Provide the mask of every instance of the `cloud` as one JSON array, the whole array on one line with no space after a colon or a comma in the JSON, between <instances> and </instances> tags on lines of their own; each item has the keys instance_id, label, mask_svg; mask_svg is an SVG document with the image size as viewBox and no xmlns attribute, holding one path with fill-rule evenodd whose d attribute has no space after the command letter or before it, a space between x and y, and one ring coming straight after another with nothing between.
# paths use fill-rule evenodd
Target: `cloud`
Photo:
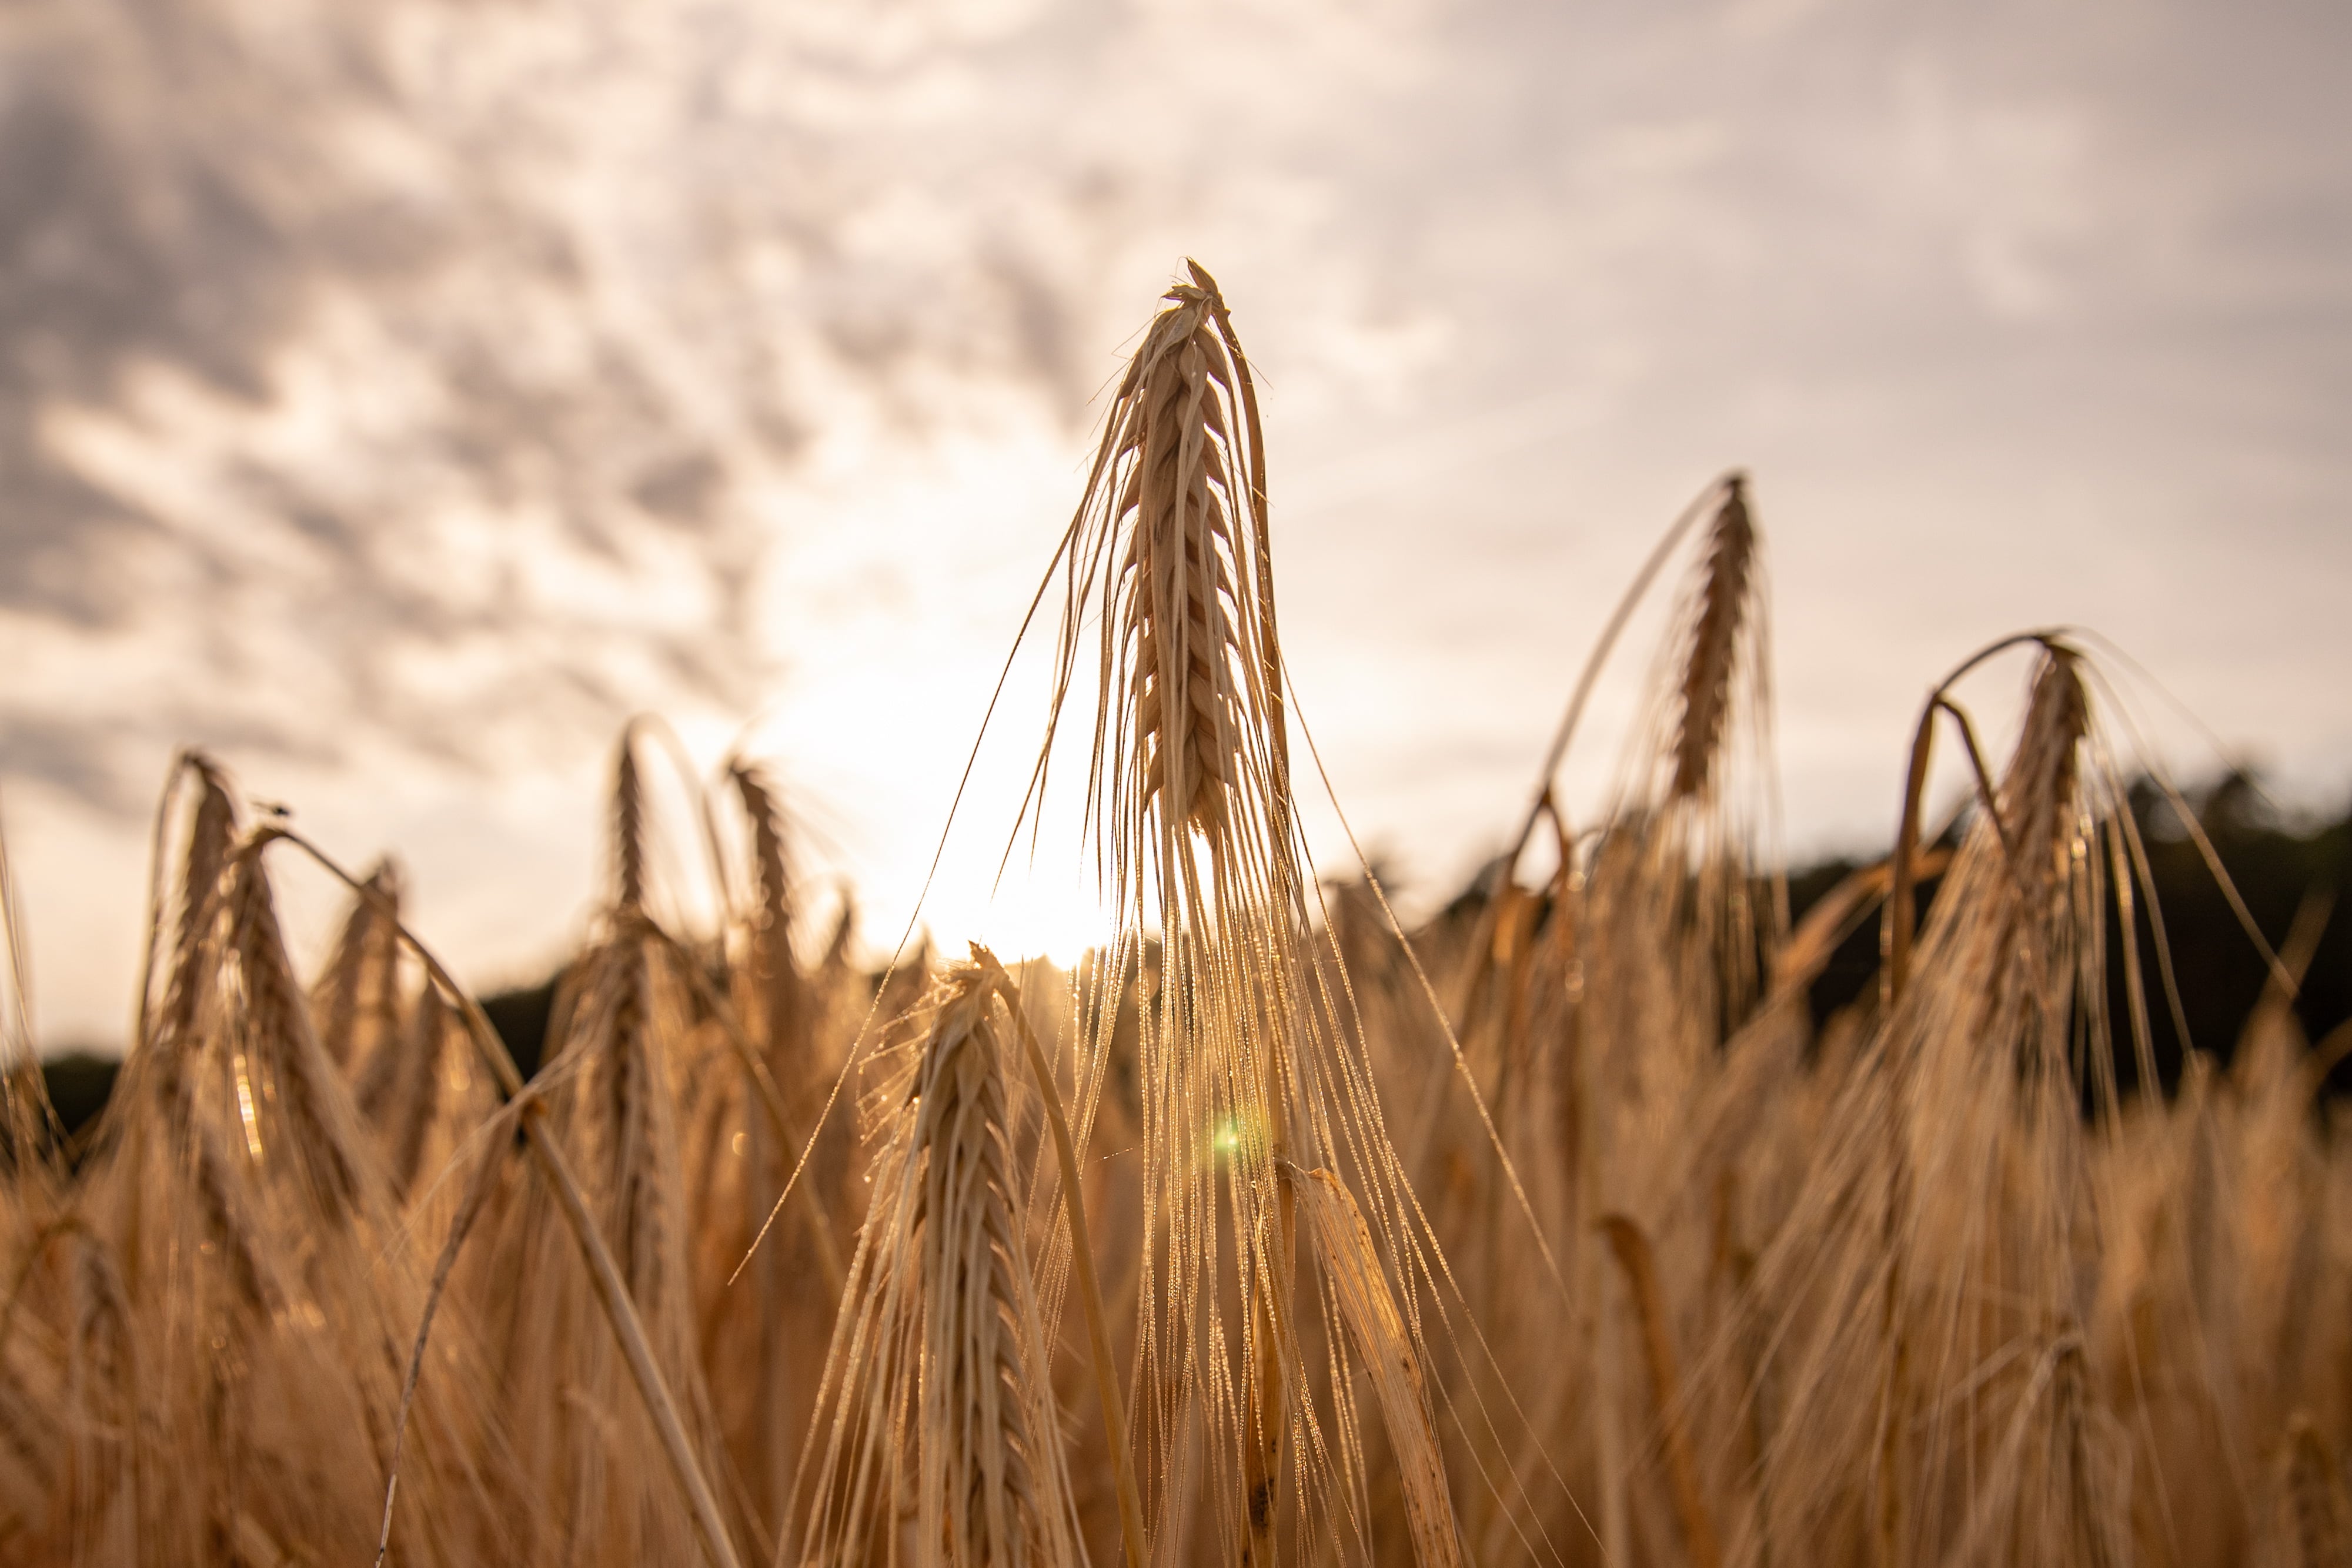
<instances>
[{"instance_id":1,"label":"cloud","mask_svg":"<svg viewBox=\"0 0 2352 1568\"><path fill-rule=\"evenodd\" d=\"M1014 235L917 180L866 180L845 149L931 66L815 57L752 8L650 7L626 16L527 6L295 5L259 15L214 0L57 1L16 9L0 38L0 455L12 481L0 547L0 604L53 675L0 696L25 737L0 762L102 802L100 747L33 743L85 672L136 639L180 678L79 693L91 733L165 727L274 744L250 716L359 727L446 762L482 764L501 747L484 732L514 724L550 745L596 743L631 708L683 702L746 707L774 664L751 609L773 524L747 497L802 465L815 433L856 400L915 433L971 382L1035 389L1073 416L1087 392L1063 291Z\"/></svg>"},{"instance_id":2,"label":"cloud","mask_svg":"<svg viewBox=\"0 0 2352 1568\"><path fill-rule=\"evenodd\" d=\"M656 706L715 747L768 703L882 904L919 883L932 814L1080 477L1094 402L1180 256L1199 255L1223 281L1265 393L1287 651L1357 821L1440 875L1484 844L1475 801L1514 803L1596 624L1657 528L1716 469L1750 465L1774 563L1795 841L1867 836L1895 794L1885 774L1923 683L1974 643L2031 622L2093 621L2153 661L2193 704L2304 778L2343 752L2351 477L2340 432L2352 400L2351 13L2317 0L2222 9L2175 0L1919 8L1828 0L1639 4L1020 0L987 5L662 0L616 6L475 0L22 0L0 23L0 765L131 821L173 741L206 739L343 799L356 833L377 800L434 799L410 849L483 940L544 948L562 912L490 915L516 899L446 828L469 798L527 794L500 827L513 864L557 864L547 800L591 777L624 715Z\"/></svg>"}]
</instances>

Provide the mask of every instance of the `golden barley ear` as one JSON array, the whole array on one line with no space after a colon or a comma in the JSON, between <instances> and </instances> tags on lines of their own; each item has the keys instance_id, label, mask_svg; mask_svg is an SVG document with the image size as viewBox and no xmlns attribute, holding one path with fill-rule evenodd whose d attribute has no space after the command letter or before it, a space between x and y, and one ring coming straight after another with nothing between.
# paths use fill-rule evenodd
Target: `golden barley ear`
<instances>
[{"instance_id":1,"label":"golden barley ear","mask_svg":"<svg viewBox=\"0 0 2352 1568\"><path fill-rule=\"evenodd\" d=\"M988 1019L988 991L976 986L936 1024L919 1084L915 1144L923 1156L916 1244L926 1319L925 1455L920 1512L950 1543L945 1557L952 1563L1013 1564L1057 1556L1068 1548L1057 1422L1051 1418L1051 1385L1044 1382L1043 1345L1014 1188L1002 1047Z\"/></svg>"},{"instance_id":2,"label":"golden barley ear","mask_svg":"<svg viewBox=\"0 0 2352 1568\"><path fill-rule=\"evenodd\" d=\"M2091 713L2077 652L2052 632L2029 632L1997 640L1963 661L1932 693L1921 714L1912 745L1884 923L1884 998L1890 1007L1907 988L1916 936L1916 885L1926 860L1919 852L1920 825L1937 722L1947 716L1957 726L1976 779L1982 828L1998 845L2008 893L1995 887L1988 896L2043 903L2068 883L2080 779L2080 748L2090 734ZM1960 679L1990 657L2025 643L2042 648L2019 743L1998 787L1990 777L1970 719L1948 694ZM1965 882L1971 864L1965 859L1954 868Z\"/></svg>"},{"instance_id":3,"label":"golden barley ear","mask_svg":"<svg viewBox=\"0 0 2352 1568\"><path fill-rule=\"evenodd\" d=\"M353 899L326 965L313 988L312 999L319 1041L337 1067L347 1071L359 1068L398 1026L400 950L396 926L403 888L398 868L389 859L380 862L366 879L366 887L379 896L357 895Z\"/></svg>"},{"instance_id":4,"label":"golden barley ear","mask_svg":"<svg viewBox=\"0 0 2352 1568\"><path fill-rule=\"evenodd\" d=\"M1085 493L1056 557L1062 601L1048 728L1022 820L1037 808L1067 699L1091 642L1094 715L1083 821L1108 904L1118 912L1112 969L1137 965L1133 1055L1118 1047L1118 1004L1087 1015L1080 1081L1089 1095L1130 1058L1142 1139L1134 1426L1143 1509L1170 1552L1220 1536L1253 1568L1331 1531L1366 1529L1349 1500L1370 1495L1352 1393L1318 1375L1295 1306L1296 1194L1276 1174L1286 1165L1330 1167L1359 1195L1399 1290L1440 1289L1443 1266L1384 1125L1360 1025L1312 908L1294 812L1259 417L1251 373L1215 280L1195 265L1166 295L1114 394ZM1420 1354L1421 1299L1410 1294L1400 1317Z\"/></svg>"},{"instance_id":5,"label":"golden barley ear","mask_svg":"<svg viewBox=\"0 0 2352 1568\"><path fill-rule=\"evenodd\" d=\"M772 780L759 768L738 762L728 768L751 832L752 902L748 915L744 960L737 970L738 1010L753 1031L780 1082L798 1089L816 1066L809 1061L814 1002L794 950L794 897L784 815Z\"/></svg>"},{"instance_id":6,"label":"golden barley ear","mask_svg":"<svg viewBox=\"0 0 2352 1568\"><path fill-rule=\"evenodd\" d=\"M2049 643L2034 680L2022 734L2001 792L2000 809L2011 854L2028 894L2043 893L2068 874L2080 782L2080 751L2090 727L2090 704L2082 678L2079 655L2064 643Z\"/></svg>"},{"instance_id":7,"label":"golden barley ear","mask_svg":"<svg viewBox=\"0 0 2352 1568\"><path fill-rule=\"evenodd\" d=\"M811 1489L803 1561L854 1562L881 1549L911 1503L914 1561L940 1568L1083 1562L1074 1532L1066 1465L1016 1178L1003 1040L993 1017L997 973L966 963L941 977L895 1121L891 1143L876 1166L874 1199L835 1335L821 1410L827 1444Z\"/></svg>"},{"instance_id":8,"label":"golden barley ear","mask_svg":"<svg viewBox=\"0 0 2352 1568\"><path fill-rule=\"evenodd\" d=\"M176 764L174 781L182 771L194 775L199 796L192 817L184 857L176 929L170 954L168 976L159 1019L142 1019L149 1038L184 1034L191 1025L196 1003L197 956L219 915L218 883L235 845L236 813L225 772L203 753L188 752Z\"/></svg>"},{"instance_id":9,"label":"golden barley ear","mask_svg":"<svg viewBox=\"0 0 2352 1568\"><path fill-rule=\"evenodd\" d=\"M1735 471L1726 480L1725 496L1711 527L1698 613L1691 629L1678 695L1678 711L1671 750L1675 765L1670 798L1689 799L1702 794L1712 781L1728 714L1741 632L1749 616L1756 535L1750 517L1745 475Z\"/></svg>"},{"instance_id":10,"label":"golden barley ear","mask_svg":"<svg viewBox=\"0 0 2352 1568\"><path fill-rule=\"evenodd\" d=\"M232 863L227 900L228 944L247 1009L243 1038L257 1071L268 1073L279 1111L286 1120L288 1154L322 1218L331 1224L348 1223L365 1201L383 1195L373 1190L380 1178L365 1148L348 1094L316 1038L307 1003L286 952L262 856L275 836L265 827L240 847Z\"/></svg>"},{"instance_id":11,"label":"golden barley ear","mask_svg":"<svg viewBox=\"0 0 2352 1568\"><path fill-rule=\"evenodd\" d=\"M140 1038L117 1080L93 1140L92 1207L110 1209L111 1229L134 1299L141 1294L153 1228L164 1232L191 1210L203 1239L202 1251L226 1283L229 1296L251 1314L266 1317L282 1306L283 1293L275 1263L220 1131L203 1111L201 1082L211 1018L228 961L224 876L235 852L236 811L225 770L199 751L176 757L163 802L167 813L182 779L192 779L197 792L183 857L173 933L165 962L163 995L151 1009L147 996L157 955L151 950L141 978ZM151 901L150 947L160 936L163 900ZM156 841L159 876L164 820L159 813Z\"/></svg>"},{"instance_id":12,"label":"golden barley ear","mask_svg":"<svg viewBox=\"0 0 2352 1568\"><path fill-rule=\"evenodd\" d=\"M635 753L635 726L625 727L616 751L612 804L614 884L614 904L621 910L636 910L643 905L646 888L645 862L645 810L642 785Z\"/></svg>"},{"instance_id":13,"label":"golden barley ear","mask_svg":"<svg viewBox=\"0 0 2352 1568\"><path fill-rule=\"evenodd\" d=\"M2085 860L2077 855L2085 806L2081 754L2091 732L2091 711L2077 652L2053 638L2043 641L2019 737L2008 765L1957 856L1919 941L1920 979L1930 964L1941 968L1940 990L1922 1006L1948 1014L1948 1022L2016 1039L2020 1050L2053 1073L2064 1073L2074 1045L2056 998L2068 985L2074 956L2095 939L2077 926ZM1889 985L1910 977L1895 973L1897 950L1889 949ZM1963 734L1975 760L1974 735L1961 715ZM2087 1020L2105 1040L2103 1014Z\"/></svg>"},{"instance_id":14,"label":"golden barley ear","mask_svg":"<svg viewBox=\"0 0 2352 1568\"><path fill-rule=\"evenodd\" d=\"M1243 783L1244 620L1235 513L1255 507L1239 488L1240 448L1234 427L1234 369L1215 326L1222 301L1198 284L1176 286L1167 297L1174 306L1156 318L1129 372L1106 442L1127 465L1108 525L1127 530L1127 549L1118 568L1118 628L1129 664L1135 743L1140 751L1141 808L1157 805L1168 821L1188 825L1216 843L1227 830L1227 795Z\"/></svg>"}]
</instances>

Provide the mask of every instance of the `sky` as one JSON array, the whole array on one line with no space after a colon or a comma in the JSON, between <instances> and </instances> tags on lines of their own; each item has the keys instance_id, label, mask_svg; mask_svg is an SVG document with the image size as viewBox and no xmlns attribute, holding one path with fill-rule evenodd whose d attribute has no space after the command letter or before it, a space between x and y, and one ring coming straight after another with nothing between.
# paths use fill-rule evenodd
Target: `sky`
<instances>
[{"instance_id":1,"label":"sky","mask_svg":"<svg viewBox=\"0 0 2352 1568\"><path fill-rule=\"evenodd\" d=\"M1917 705L1942 671L1993 636L2053 622L2094 627L2150 753L2189 776L2253 762L2290 808L2337 811L2352 793L2352 13L2326 3L1896 4L1884 0L1550 5L1529 0L1009 0L990 4L722 0L21 0L0 20L0 790L43 1044L120 1049L141 935L151 807L175 747L200 744L348 860L397 852L419 929L475 984L534 978L585 930L605 866L601 798L625 719L664 714L699 768L735 745L772 766L799 819L811 893L854 885L866 946L887 952L908 921L998 671L1079 492L1106 387L1188 254L1217 274L1262 382L1284 640L1304 718L1355 834L1423 902L1444 895L1515 826L1552 723L1601 623L1661 529L1720 470L1748 469L1769 571L1785 843L1798 856L1884 844ZM920 915L936 936L1068 953L1098 916L1057 874L991 893L1045 712L1033 674L1015 673ZM1638 626L1569 767L1575 788L1602 789L1646 662ZM335 897L288 863L290 924L314 952ZM1997 666L1969 695L1991 729L2014 713L2022 670ZM1335 813L1307 814L1319 867L1349 863ZM672 827L677 880L693 883L691 834Z\"/></svg>"}]
</instances>

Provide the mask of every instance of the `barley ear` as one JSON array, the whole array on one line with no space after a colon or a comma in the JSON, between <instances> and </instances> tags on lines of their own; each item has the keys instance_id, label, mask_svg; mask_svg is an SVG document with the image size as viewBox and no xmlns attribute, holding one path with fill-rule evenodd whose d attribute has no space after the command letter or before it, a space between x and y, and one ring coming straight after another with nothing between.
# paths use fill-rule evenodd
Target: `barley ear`
<instances>
[{"instance_id":1,"label":"barley ear","mask_svg":"<svg viewBox=\"0 0 2352 1568\"><path fill-rule=\"evenodd\" d=\"M644 807L641 780L635 755L635 726L624 731L615 759L612 810L614 831L615 889L614 904L621 911L633 911L643 906L645 889Z\"/></svg>"},{"instance_id":2,"label":"barley ear","mask_svg":"<svg viewBox=\"0 0 2352 1568\"><path fill-rule=\"evenodd\" d=\"M229 946L244 991L250 1041L257 1051L265 1053L289 1131L293 1159L322 1216L332 1224L352 1218L368 1191L370 1169L348 1094L316 1039L309 1009L285 950L263 855L278 835L264 826L236 852L228 898Z\"/></svg>"},{"instance_id":3,"label":"barley ear","mask_svg":"<svg viewBox=\"0 0 2352 1568\"><path fill-rule=\"evenodd\" d=\"M1047 1418L1052 1398L1013 1185L1010 1129L1001 1052L987 1016L990 990L974 985L941 1011L919 1076L915 1149L922 1161L917 1250L925 1326L923 1508L930 1531L945 1532L950 1563L1009 1565L1060 1557L1066 1509L1058 1431Z\"/></svg>"},{"instance_id":4,"label":"barley ear","mask_svg":"<svg viewBox=\"0 0 2352 1568\"><path fill-rule=\"evenodd\" d=\"M2023 892L2039 895L2066 877L2078 794L2081 743L2089 732L2090 706L2080 672L2080 656L2063 643L2045 642L2044 655L2035 677L2019 747L2003 783L2000 816Z\"/></svg>"},{"instance_id":5,"label":"barley ear","mask_svg":"<svg viewBox=\"0 0 2352 1568\"><path fill-rule=\"evenodd\" d=\"M1937 717L1946 714L1958 722L1979 776L1983 770L1970 728L1948 695L1960 679L1991 657L2023 643L2039 643L2046 653L2010 779L2026 780L2042 803L2044 848L2048 833L2056 831L2051 802L2057 794L2071 801L2074 779L2074 747L2088 729L2088 704L2081 684L2078 655L2050 632L2030 632L1998 639L1965 659L1930 693L1916 728L1907 768L1892 865L1892 884L1885 906L1882 939L1886 959L1882 978L1883 1001L1890 1009L1906 988L1916 935L1916 886L1921 872L1918 840ZM2018 851L2013 842L2024 815L2035 810L2005 783L2003 800L1992 810L1993 822L2014 862ZM2043 757L2039 785L2032 757ZM2063 756L2052 755L2063 743Z\"/></svg>"},{"instance_id":6,"label":"barley ear","mask_svg":"<svg viewBox=\"0 0 2352 1568\"><path fill-rule=\"evenodd\" d=\"M1756 544L1743 474L1736 472L1727 477L1724 497L1710 530L1707 559L1698 615L1693 624L1679 691L1679 711L1672 753L1675 762L1671 797L1682 800L1700 796L1712 782L1717 758L1728 716L1741 631L1750 612L1749 602Z\"/></svg>"},{"instance_id":7,"label":"barley ear","mask_svg":"<svg viewBox=\"0 0 2352 1568\"><path fill-rule=\"evenodd\" d=\"M755 1033L772 1071L786 1072L795 1088L814 1065L806 1061L814 1005L808 983L797 963L793 942L793 896L783 814L771 781L756 769L737 762L729 770L751 831L754 899L750 915L748 952L738 974L739 994L746 993L740 1010Z\"/></svg>"},{"instance_id":8,"label":"barley ear","mask_svg":"<svg viewBox=\"0 0 2352 1568\"><path fill-rule=\"evenodd\" d=\"M1051 1067L1023 1009L1019 990L992 953L974 944L972 957L992 978L1018 1033L1045 1110L1061 1173L1068 1235L1088 1333L1089 1350L1116 1481L1124 1550L1129 1568L1143 1568L1147 1559L1139 1499L1116 1370L1113 1366L1104 1311L1085 1207L1084 1192L1076 1152Z\"/></svg>"},{"instance_id":9,"label":"barley ear","mask_svg":"<svg viewBox=\"0 0 2352 1568\"><path fill-rule=\"evenodd\" d=\"M182 765L198 779L198 801L192 819L184 862L179 916L160 1020L141 1019L152 1040L184 1035L193 1020L197 999L193 981L197 968L195 958L220 908L216 894L222 868L228 862L236 833L236 811L225 774L207 758L194 752L184 755Z\"/></svg>"},{"instance_id":10,"label":"barley ear","mask_svg":"<svg viewBox=\"0 0 2352 1568\"><path fill-rule=\"evenodd\" d=\"M396 937L385 924L374 900L356 898L352 904L315 993L318 1033L321 1046L340 1069L352 1068L361 1038L362 1009L373 996L379 1024L388 1024L394 1010L399 951ZM396 867L388 860L380 862L366 881L396 911L402 891ZM373 1039L379 1044L388 1030L379 1027Z\"/></svg>"},{"instance_id":11,"label":"barley ear","mask_svg":"<svg viewBox=\"0 0 2352 1568\"><path fill-rule=\"evenodd\" d=\"M1234 577L1236 477L1224 401L1233 381L1229 359L1208 319L1207 298L1199 288L1181 285L1169 296L1177 307L1157 317L1130 371L1119 441L1136 454L1114 507L1113 525L1133 514L1125 561L1120 631L1131 640L1135 735L1142 758L1144 803L1157 801L1165 821L1196 829L1213 844L1222 843L1227 826L1227 792L1242 785L1243 703L1236 676L1243 652L1237 623L1244 614Z\"/></svg>"}]
</instances>

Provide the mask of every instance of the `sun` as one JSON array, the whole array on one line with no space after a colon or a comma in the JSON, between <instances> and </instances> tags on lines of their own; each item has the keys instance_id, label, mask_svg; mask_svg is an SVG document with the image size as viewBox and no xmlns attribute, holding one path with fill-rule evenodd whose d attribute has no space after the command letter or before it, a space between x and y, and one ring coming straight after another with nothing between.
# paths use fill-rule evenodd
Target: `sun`
<instances>
[{"instance_id":1,"label":"sun","mask_svg":"<svg viewBox=\"0 0 2352 1568\"><path fill-rule=\"evenodd\" d=\"M1045 958L1063 969L1074 968L1089 950L1109 945L1115 935L1115 922L1100 900L1061 883L1034 880L1015 883L1010 877L979 913L972 925L985 944L1007 964L1022 958Z\"/></svg>"}]
</instances>

